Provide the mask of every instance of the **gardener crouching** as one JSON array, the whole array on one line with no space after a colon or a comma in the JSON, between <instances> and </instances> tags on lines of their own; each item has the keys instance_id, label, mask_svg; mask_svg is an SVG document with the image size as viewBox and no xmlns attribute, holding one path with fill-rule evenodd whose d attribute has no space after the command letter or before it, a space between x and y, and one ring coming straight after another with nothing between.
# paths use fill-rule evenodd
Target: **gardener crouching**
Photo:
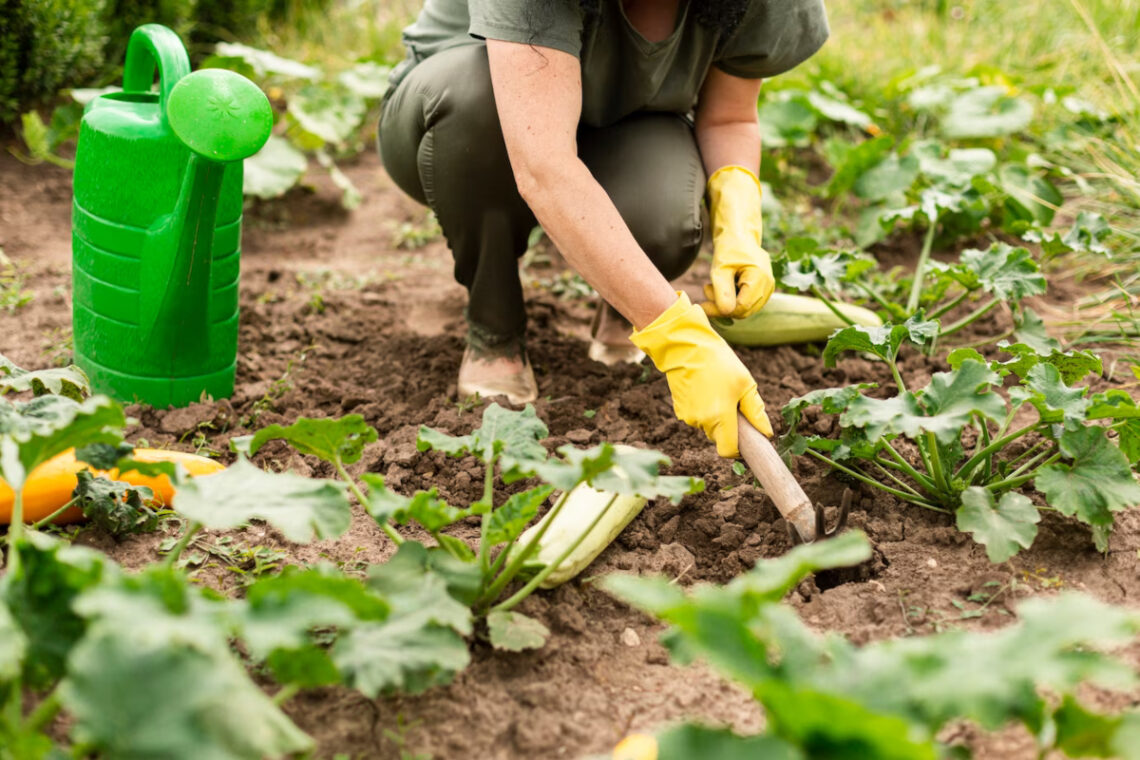
<instances>
[{"instance_id":1,"label":"gardener crouching","mask_svg":"<svg viewBox=\"0 0 1140 760\"><path fill-rule=\"evenodd\" d=\"M380 119L379 146L385 168L400 188L435 212L455 258L455 276L469 291L467 347L459 370L459 394L503 395L517 405L537 398L537 383L526 352L524 299L517 265L533 227L539 223L569 263L602 297L589 355L605 362L640 361L643 351L665 373L678 418L705 431L723 456L737 455L737 409L766 436L773 433L754 380L730 347L711 328L706 314L742 318L762 308L775 287L769 257L761 245L760 139L756 106L762 78L780 74L814 54L829 34L822 0L428 0L416 22L403 31L409 57L393 72ZM696 306L669 284L693 265L702 241L701 205L707 191L715 252L706 303Z\"/></svg>"}]
</instances>

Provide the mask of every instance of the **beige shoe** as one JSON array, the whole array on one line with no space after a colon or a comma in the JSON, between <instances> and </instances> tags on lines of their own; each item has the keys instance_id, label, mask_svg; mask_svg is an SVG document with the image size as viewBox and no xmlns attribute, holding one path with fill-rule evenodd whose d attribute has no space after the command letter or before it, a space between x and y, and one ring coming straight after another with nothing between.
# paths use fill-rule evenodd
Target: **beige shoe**
<instances>
[{"instance_id":1,"label":"beige shoe","mask_svg":"<svg viewBox=\"0 0 1140 760\"><path fill-rule=\"evenodd\" d=\"M591 327L591 341L588 348L588 357L609 366L613 366L622 363L640 364L646 355L624 336L619 343L606 342L596 337L599 333L603 320L612 324L611 320L618 321L627 326L624 332L628 335L632 328L619 313L603 301L599 301Z\"/></svg>"},{"instance_id":2,"label":"beige shoe","mask_svg":"<svg viewBox=\"0 0 1140 760\"><path fill-rule=\"evenodd\" d=\"M528 358L524 356L521 370L517 369L517 364L508 356L487 358L477 357L469 345L464 354L459 371L457 388L460 398L466 398L477 394L482 397L505 396L510 404L519 406L536 401L538 395L537 384L532 367Z\"/></svg>"}]
</instances>

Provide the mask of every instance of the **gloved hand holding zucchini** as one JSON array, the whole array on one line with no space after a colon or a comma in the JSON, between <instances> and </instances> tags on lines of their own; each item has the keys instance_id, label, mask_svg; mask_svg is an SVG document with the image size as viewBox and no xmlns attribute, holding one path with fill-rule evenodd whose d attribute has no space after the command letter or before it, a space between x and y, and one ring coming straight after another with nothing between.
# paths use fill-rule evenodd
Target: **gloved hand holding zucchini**
<instances>
[{"instance_id":1,"label":"gloved hand holding zucchini","mask_svg":"<svg viewBox=\"0 0 1140 760\"><path fill-rule=\"evenodd\" d=\"M154 477L145 476L134 470L121 474L115 469L105 471L95 470L86 463L76 460L74 449L69 449L34 469L29 476L23 488L23 514L26 522L34 523L53 514L70 501L77 484L77 472L91 468L96 475L151 489L157 502L165 505L170 504L174 494L173 486L165 475ZM130 457L141 462L173 462L181 465L192 475L205 475L215 473L225 469L221 463L201 456L174 451L154 449L135 449ZM0 524L8 524L11 520L15 493L4 480L0 478ZM52 522L64 524L75 522L83 517L78 507L64 512Z\"/></svg>"}]
</instances>

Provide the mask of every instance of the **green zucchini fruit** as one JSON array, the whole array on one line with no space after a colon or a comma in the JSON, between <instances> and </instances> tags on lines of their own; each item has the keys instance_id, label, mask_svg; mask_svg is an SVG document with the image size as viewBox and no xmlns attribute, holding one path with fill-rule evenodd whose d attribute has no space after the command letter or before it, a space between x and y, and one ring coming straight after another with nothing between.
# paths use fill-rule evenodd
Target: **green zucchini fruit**
<instances>
[{"instance_id":1,"label":"green zucchini fruit","mask_svg":"<svg viewBox=\"0 0 1140 760\"><path fill-rule=\"evenodd\" d=\"M755 314L740 320L717 317L709 318L713 329L730 343L743 346L770 346L827 340L836 330L849 326L828 308L824 302L815 298L792 294L774 293L764 307ZM857 325L877 327L882 325L882 320L873 312L862 307L833 301L835 307Z\"/></svg>"}]
</instances>

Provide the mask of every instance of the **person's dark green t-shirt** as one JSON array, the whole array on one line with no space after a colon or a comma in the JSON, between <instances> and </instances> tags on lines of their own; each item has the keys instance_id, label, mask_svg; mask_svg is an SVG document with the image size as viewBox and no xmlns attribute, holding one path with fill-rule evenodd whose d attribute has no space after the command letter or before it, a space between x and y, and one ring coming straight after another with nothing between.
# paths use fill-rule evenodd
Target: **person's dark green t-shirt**
<instances>
[{"instance_id":1,"label":"person's dark green t-shirt","mask_svg":"<svg viewBox=\"0 0 1140 760\"><path fill-rule=\"evenodd\" d=\"M737 77L760 79L775 76L794 67L815 53L829 36L823 0L751 0L743 18L727 38L722 40L718 31L698 23L689 5L700 0L681 0L675 29L666 39L650 43L627 20L620 0L600 0L597 16L587 17L577 0L427 0L417 20L403 31L409 58L392 74L397 83L417 62L457 45L478 44L488 38L552 48L574 55L581 61L583 96L582 124L598 127L609 125L638 110L687 114L694 106L701 86L711 65Z\"/></svg>"}]
</instances>

